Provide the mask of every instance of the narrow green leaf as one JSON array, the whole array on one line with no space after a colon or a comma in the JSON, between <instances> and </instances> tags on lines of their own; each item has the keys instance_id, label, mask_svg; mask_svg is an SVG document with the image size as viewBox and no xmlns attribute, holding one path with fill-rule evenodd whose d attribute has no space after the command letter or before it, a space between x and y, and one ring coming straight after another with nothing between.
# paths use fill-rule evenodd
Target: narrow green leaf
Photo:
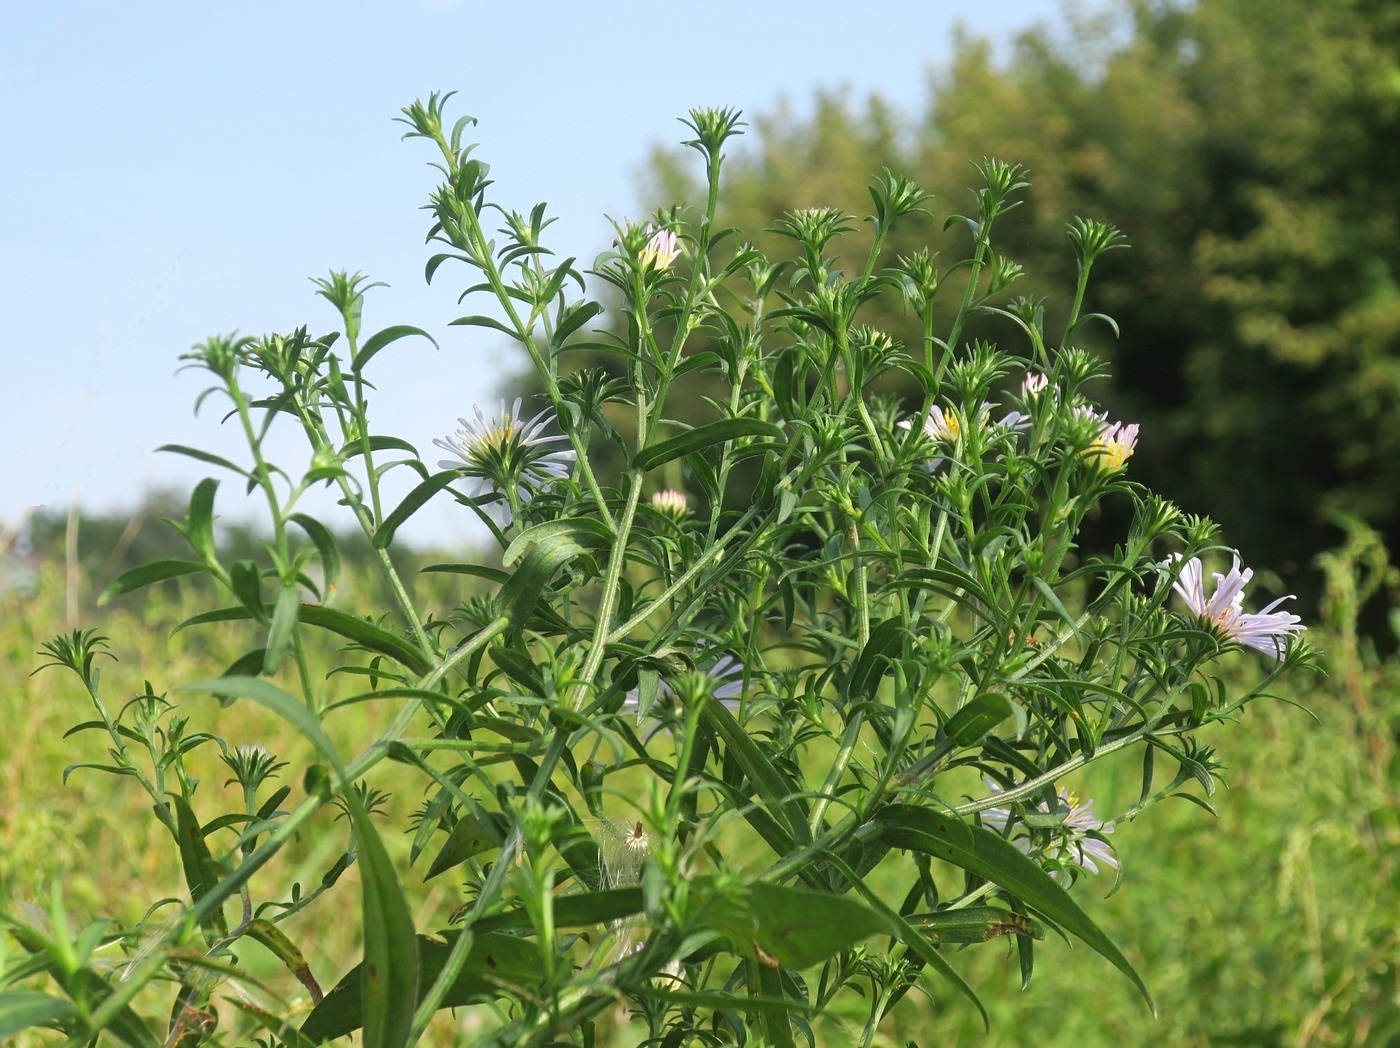
<instances>
[{"instance_id":1,"label":"narrow green leaf","mask_svg":"<svg viewBox=\"0 0 1400 1048\"><path fill-rule=\"evenodd\" d=\"M528 988L538 984L541 975L538 951L535 944L514 936L496 933L477 933L461 972L440 1003L442 1008L460 1007L478 999L499 997L502 985ZM301 1027L302 1034L317 1043L348 1035L362 1026L362 963L348 973L312 1012ZM442 968L460 931L443 933L447 941L418 935L417 945L420 968L420 987L431 986Z\"/></svg>"},{"instance_id":2,"label":"narrow green leaf","mask_svg":"<svg viewBox=\"0 0 1400 1048\"><path fill-rule=\"evenodd\" d=\"M321 562L326 602L329 603L338 586L341 573L341 558L338 544L332 532L317 519L306 514L298 513L291 515L289 519L304 530L316 548Z\"/></svg>"},{"instance_id":3,"label":"narrow green leaf","mask_svg":"<svg viewBox=\"0 0 1400 1048\"><path fill-rule=\"evenodd\" d=\"M405 522L434 495L460 476L457 470L447 470L433 475L418 484L384 520L375 531L373 541L376 548L383 549L389 546L398 528Z\"/></svg>"},{"instance_id":4,"label":"narrow green leaf","mask_svg":"<svg viewBox=\"0 0 1400 1048\"><path fill-rule=\"evenodd\" d=\"M977 696L952 715L945 726L945 733L960 747L970 747L979 742L998 725L1013 713L1012 702L1000 693L986 692Z\"/></svg>"},{"instance_id":5,"label":"narrow green leaf","mask_svg":"<svg viewBox=\"0 0 1400 1048\"><path fill-rule=\"evenodd\" d=\"M793 1037L791 1017L786 1008L765 1009L759 1016L766 1042L774 1048L797 1048ZM779 998L785 995L780 971L764 957L750 968L750 990L756 988L760 991L759 995L770 998Z\"/></svg>"},{"instance_id":6,"label":"narrow green leaf","mask_svg":"<svg viewBox=\"0 0 1400 1048\"><path fill-rule=\"evenodd\" d=\"M790 782L769 760L746 730L719 701L707 702L703 711L707 720L726 742L730 753L737 761L759 796L770 811L782 814L797 844L809 844L811 840L807 813L800 797L801 789Z\"/></svg>"},{"instance_id":7,"label":"narrow green leaf","mask_svg":"<svg viewBox=\"0 0 1400 1048\"><path fill-rule=\"evenodd\" d=\"M990 1027L989 1016L980 1000L970 986L930 943L897 912L885 903L867 882L838 857L828 853L827 858L874 910L885 918L893 928L895 936L912 952L952 984L977 1007L986 1028Z\"/></svg>"},{"instance_id":8,"label":"narrow green leaf","mask_svg":"<svg viewBox=\"0 0 1400 1048\"><path fill-rule=\"evenodd\" d=\"M194 552L207 564L217 559L213 531L213 507L218 481L212 478L205 478L195 488L191 495L183 532L185 538Z\"/></svg>"},{"instance_id":9,"label":"narrow green leaf","mask_svg":"<svg viewBox=\"0 0 1400 1048\"><path fill-rule=\"evenodd\" d=\"M467 315L455 319L449 322L452 326L476 326L489 328L505 334L514 340L519 341L519 336L517 332L503 323L491 317L480 315Z\"/></svg>"},{"instance_id":10,"label":"narrow green leaf","mask_svg":"<svg viewBox=\"0 0 1400 1048\"><path fill-rule=\"evenodd\" d=\"M780 439L784 436L782 430L770 423L755 419L743 418L733 418L720 420L688 431L676 437L651 446L638 454L633 460L633 467L642 471L649 470L673 459L745 436L758 436Z\"/></svg>"},{"instance_id":11,"label":"narrow green leaf","mask_svg":"<svg viewBox=\"0 0 1400 1048\"><path fill-rule=\"evenodd\" d=\"M848 897L759 881L748 886L745 903L757 924L756 940L763 949L785 967L801 969L814 965L872 935L893 933L887 919L856 900Z\"/></svg>"},{"instance_id":12,"label":"narrow green leaf","mask_svg":"<svg viewBox=\"0 0 1400 1048\"><path fill-rule=\"evenodd\" d=\"M982 906L972 906L961 909L939 911L923 914L912 914L907 919L910 925L933 943L967 944L985 942L1006 935L1024 936L1037 939L1044 938L1044 931L1040 924L1027 916L1000 907Z\"/></svg>"},{"instance_id":13,"label":"narrow green leaf","mask_svg":"<svg viewBox=\"0 0 1400 1048\"><path fill-rule=\"evenodd\" d=\"M255 562L247 559L235 561L229 568L230 586L232 593L252 614L259 621L267 621L261 590L261 574Z\"/></svg>"},{"instance_id":14,"label":"narrow green leaf","mask_svg":"<svg viewBox=\"0 0 1400 1048\"><path fill-rule=\"evenodd\" d=\"M176 813L177 838L184 875L192 897L197 902L218 884L223 872L209 850L200 825L192 809L184 797L174 794L172 798ZM202 927L211 944L228 936L228 926L221 908L214 908Z\"/></svg>"},{"instance_id":15,"label":"narrow green leaf","mask_svg":"<svg viewBox=\"0 0 1400 1048\"><path fill-rule=\"evenodd\" d=\"M1044 598L1049 602L1061 619L1074 629L1076 625L1076 619L1068 610L1048 582L1037 575L1032 575L1031 580Z\"/></svg>"},{"instance_id":16,"label":"narrow green leaf","mask_svg":"<svg viewBox=\"0 0 1400 1048\"><path fill-rule=\"evenodd\" d=\"M418 676L424 675L432 669L433 663L409 642L373 624L342 611L316 604L302 603L298 610L299 622L329 630L368 649L390 657ZM171 632L178 632L188 627L226 621L250 619L254 617L245 607L227 607L198 614L183 621Z\"/></svg>"},{"instance_id":17,"label":"narrow green leaf","mask_svg":"<svg viewBox=\"0 0 1400 1048\"><path fill-rule=\"evenodd\" d=\"M415 674L424 675L433 668L433 663L409 642L360 618L335 609L313 604L301 604L299 612L300 621L328 630L393 659Z\"/></svg>"},{"instance_id":18,"label":"narrow green leaf","mask_svg":"<svg viewBox=\"0 0 1400 1048\"><path fill-rule=\"evenodd\" d=\"M417 458L418 454L416 447L411 443L401 438L383 435L370 435L368 439L369 451L374 452L386 450L403 451ZM358 439L347 443L339 451L340 456L347 461L364 453L365 449L364 443Z\"/></svg>"},{"instance_id":19,"label":"narrow green leaf","mask_svg":"<svg viewBox=\"0 0 1400 1048\"><path fill-rule=\"evenodd\" d=\"M244 934L267 948L294 976L307 990L313 1002L318 1003L323 999L324 995L302 952L277 926L261 917L250 921Z\"/></svg>"},{"instance_id":20,"label":"narrow green leaf","mask_svg":"<svg viewBox=\"0 0 1400 1048\"><path fill-rule=\"evenodd\" d=\"M317 1048L321 1042L312 1040L293 1027L288 1019L276 1015L247 1001L229 995L226 1000L254 1021L262 1028L275 1035L278 1039L279 1048Z\"/></svg>"},{"instance_id":21,"label":"narrow green leaf","mask_svg":"<svg viewBox=\"0 0 1400 1048\"><path fill-rule=\"evenodd\" d=\"M853 665L846 683L846 693L848 697L860 700L872 698L880 680L889 667L889 660L897 656L902 646L902 641L907 631L904 617L894 616L881 622L871 629L869 638Z\"/></svg>"},{"instance_id":22,"label":"narrow green leaf","mask_svg":"<svg viewBox=\"0 0 1400 1048\"><path fill-rule=\"evenodd\" d=\"M468 563L439 563L426 566L420 569L420 573L434 572L464 574L482 578L500 584L506 582L510 577L510 573L499 569Z\"/></svg>"},{"instance_id":23,"label":"narrow green leaf","mask_svg":"<svg viewBox=\"0 0 1400 1048\"><path fill-rule=\"evenodd\" d=\"M881 838L894 847L910 849L939 858L1001 886L1024 903L1079 938L1120 970L1137 988L1155 1015L1155 1006L1143 981L1119 949L1094 923L1067 892L1039 866L1002 837L984 828L971 826L952 815L898 803L883 810L878 819L883 825Z\"/></svg>"},{"instance_id":24,"label":"narrow green leaf","mask_svg":"<svg viewBox=\"0 0 1400 1048\"><path fill-rule=\"evenodd\" d=\"M575 555L584 552L582 548L566 537L558 534L547 536L533 544L509 579L497 594L497 606L509 615L511 627L522 627L529 619L547 586L561 567Z\"/></svg>"},{"instance_id":25,"label":"narrow green leaf","mask_svg":"<svg viewBox=\"0 0 1400 1048\"><path fill-rule=\"evenodd\" d=\"M171 444L159 446L156 451L166 451L187 456L206 463L216 465L229 470L251 480L252 476L248 471L228 460L219 456L199 449L181 445Z\"/></svg>"},{"instance_id":26,"label":"narrow green leaf","mask_svg":"<svg viewBox=\"0 0 1400 1048\"><path fill-rule=\"evenodd\" d=\"M352 371L361 372L371 358L394 341L409 336L422 336L438 348L438 344L429 333L420 328L409 325L393 325L377 332L364 342L351 364Z\"/></svg>"},{"instance_id":27,"label":"narrow green leaf","mask_svg":"<svg viewBox=\"0 0 1400 1048\"><path fill-rule=\"evenodd\" d=\"M455 824L446 841L433 860L423 879L430 880L449 869L456 867L471 857L499 847L498 835L493 835L481 821L470 813L465 813Z\"/></svg>"},{"instance_id":28,"label":"narrow green leaf","mask_svg":"<svg viewBox=\"0 0 1400 1048\"><path fill-rule=\"evenodd\" d=\"M519 534L510 544L502 555L502 565L508 567L514 563L530 545L558 536L574 541L581 546L585 544L610 545L615 535L602 521L594 517L575 517L547 521L529 528Z\"/></svg>"},{"instance_id":29,"label":"narrow green leaf","mask_svg":"<svg viewBox=\"0 0 1400 1048\"><path fill-rule=\"evenodd\" d=\"M337 749L307 706L294 696L266 680L249 676L228 676L217 678L198 680L179 687L176 691L210 694L224 701L247 698L272 710L306 736L338 774L343 774L343 769Z\"/></svg>"},{"instance_id":30,"label":"narrow green leaf","mask_svg":"<svg viewBox=\"0 0 1400 1048\"><path fill-rule=\"evenodd\" d=\"M150 562L125 571L109 584L98 597L98 605L104 605L117 597L155 583L186 575L207 571L207 566L201 562L173 559Z\"/></svg>"},{"instance_id":31,"label":"narrow green leaf","mask_svg":"<svg viewBox=\"0 0 1400 1048\"><path fill-rule=\"evenodd\" d=\"M604 311L602 304L592 301L583 301L575 304L567 308L559 319L551 337L551 343L556 352L563 347L567 338L589 321Z\"/></svg>"},{"instance_id":32,"label":"narrow green leaf","mask_svg":"<svg viewBox=\"0 0 1400 1048\"><path fill-rule=\"evenodd\" d=\"M712 367L723 362L718 354L711 351L706 351L688 356L678 365L673 374L675 378L694 370Z\"/></svg>"},{"instance_id":33,"label":"narrow green leaf","mask_svg":"<svg viewBox=\"0 0 1400 1048\"><path fill-rule=\"evenodd\" d=\"M413 919L391 861L355 789L347 788L343 794L353 827L361 871L364 960L360 980L362 998L363 1042L365 1048L407 1048L418 996L419 978L419 956Z\"/></svg>"},{"instance_id":34,"label":"narrow green leaf","mask_svg":"<svg viewBox=\"0 0 1400 1048\"><path fill-rule=\"evenodd\" d=\"M299 587L294 584L288 585L284 584L278 593L269 627L262 672L269 675L276 671L286 653L292 647L301 604Z\"/></svg>"},{"instance_id":35,"label":"narrow green leaf","mask_svg":"<svg viewBox=\"0 0 1400 1048\"><path fill-rule=\"evenodd\" d=\"M35 1027L53 1027L69 1025L77 1016L74 1006L67 1001L38 992L11 991L0 993L0 1042L14 1037L23 1031Z\"/></svg>"},{"instance_id":36,"label":"narrow green leaf","mask_svg":"<svg viewBox=\"0 0 1400 1048\"><path fill-rule=\"evenodd\" d=\"M625 887L558 896L553 902L553 917L556 928L586 927L623 919L641 913L644 908L644 897L641 887ZM486 917L473 922L472 927L479 932L502 931L531 931L534 926L528 912L523 909L515 909Z\"/></svg>"},{"instance_id":37,"label":"narrow green leaf","mask_svg":"<svg viewBox=\"0 0 1400 1048\"><path fill-rule=\"evenodd\" d=\"M981 605L988 605L993 603L980 584L971 576L950 568L943 567L932 569L912 569L900 573L896 578L901 582L912 582L961 602L965 600L964 594L971 594Z\"/></svg>"}]
</instances>

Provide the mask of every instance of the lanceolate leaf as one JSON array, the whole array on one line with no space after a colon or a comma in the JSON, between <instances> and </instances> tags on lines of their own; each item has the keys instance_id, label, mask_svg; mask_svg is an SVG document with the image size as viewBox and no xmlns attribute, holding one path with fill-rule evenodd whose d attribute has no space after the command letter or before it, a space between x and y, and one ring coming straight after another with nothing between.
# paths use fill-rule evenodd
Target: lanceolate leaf
<instances>
[{"instance_id":1,"label":"lanceolate leaf","mask_svg":"<svg viewBox=\"0 0 1400 1048\"><path fill-rule=\"evenodd\" d=\"M216 553L213 526L213 504L218 481L212 478L206 478L197 485L191 495L186 521L181 529L191 548L207 563L215 561Z\"/></svg>"},{"instance_id":2,"label":"lanceolate leaf","mask_svg":"<svg viewBox=\"0 0 1400 1048\"><path fill-rule=\"evenodd\" d=\"M383 521L375 531L373 541L376 548L383 549L390 545L398 528L435 494L461 475L455 470L447 470L432 475L417 485Z\"/></svg>"},{"instance_id":3,"label":"lanceolate leaf","mask_svg":"<svg viewBox=\"0 0 1400 1048\"><path fill-rule=\"evenodd\" d=\"M518 535L510 544L502 555L502 566L509 567L533 544L555 536L564 537L580 544L587 542L605 545L613 541L614 535L601 520L593 517L576 517L548 521L529 528Z\"/></svg>"},{"instance_id":4,"label":"lanceolate leaf","mask_svg":"<svg viewBox=\"0 0 1400 1048\"><path fill-rule=\"evenodd\" d=\"M411 644L394 634L350 614L320 605L302 603L298 610L298 618L301 622L329 630L368 649L390 657L412 672L420 676L432 670L432 662ZM179 624L174 633L191 626L253 618L251 613L244 607L227 607L193 616Z\"/></svg>"},{"instance_id":5,"label":"lanceolate leaf","mask_svg":"<svg viewBox=\"0 0 1400 1048\"><path fill-rule=\"evenodd\" d=\"M770 423L748 418L725 419L692 429L679 436L656 444L638 454L633 461L634 468L645 471L676 458L745 436L760 436L778 440L783 437L783 431Z\"/></svg>"},{"instance_id":6,"label":"lanceolate leaf","mask_svg":"<svg viewBox=\"0 0 1400 1048\"><path fill-rule=\"evenodd\" d=\"M759 924L757 940L767 952L787 967L802 969L818 963L869 936L890 933L892 928L886 919L853 898L776 885L759 881L749 886L747 904Z\"/></svg>"},{"instance_id":7,"label":"lanceolate leaf","mask_svg":"<svg viewBox=\"0 0 1400 1048\"><path fill-rule=\"evenodd\" d=\"M324 996L302 952L277 926L259 917L249 923L244 934L262 944L278 958L307 990L314 1003L319 1003Z\"/></svg>"},{"instance_id":8,"label":"lanceolate leaf","mask_svg":"<svg viewBox=\"0 0 1400 1048\"><path fill-rule=\"evenodd\" d=\"M553 903L553 920L557 928L585 927L622 919L642 912L644 905L643 891L638 886L560 895ZM472 926L479 931L527 931L533 928L532 919L526 911L517 909L479 919Z\"/></svg>"},{"instance_id":9,"label":"lanceolate leaf","mask_svg":"<svg viewBox=\"0 0 1400 1048\"><path fill-rule=\"evenodd\" d=\"M421 676L432 669L432 662L409 642L353 615L320 605L302 604L298 613L302 622L329 630L372 650L394 659L412 672Z\"/></svg>"},{"instance_id":10,"label":"lanceolate leaf","mask_svg":"<svg viewBox=\"0 0 1400 1048\"><path fill-rule=\"evenodd\" d=\"M155 583L182 576L208 570L204 563L194 561L167 559L147 563L125 571L106 587L98 597L98 605L105 604L117 597Z\"/></svg>"},{"instance_id":11,"label":"lanceolate leaf","mask_svg":"<svg viewBox=\"0 0 1400 1048\"><path fill-rule=\"evenodd\" d=\"M77 1016L74 1007L67 1001L38 992L15 991L0 993L0 1042L16 1036L23 1031L35 1027L52 1027L71 1022Z\"/></svg>"},{"instance_id":12,"label":"lanceolate leaf","mask_svg":"<svg viewBox=\"0 0 1400 1048\"><path fill-rule=\"evenodd\" d=\"M429 333L417 327L409 325L395 325L377 332L364 342L351 364L353 371L361 371L373 356L392 342L407 336L420 336L425 338L437 348L437 343Z\"/></svg>"},{"instance_id":13,"label":"lanceolate leaf","mask_svg":"<svg viewBox=\"0 0 1400 1048\"><path fill-rule=\"evenodd\" d=\"M1152 999L1139 975L1117 947L1053 878L1006 840L991 831L966 824L953 815L897 803L882 811L878 820L883 824L882 839L892 846L920 852L956 865L1000 886L1101 954L1129 978L1155 1013Z\"/></svg>"},{"instance_id":14,"label":"lanceolate leaf","mask_svg":"<svg viewBox=\"0 0 1400 1048\"><path fill-rule=\"evenodd\" d=\"M264 656L263 673L269 675L275 672L287 651L291 648L294 640L300 604L300 589L296 584L284 585L278 593L270 623L268 638Z\"/></svg>"},{"instance_id":15,"label":"lanceolate leaf","mask_svg":"<svg viewBox=\"0 0 1400 1048\"><path fill-rule=\"evenodd\" d=\"M1006 935L1014 935L1039 939L1044 937L1044 931L1040 924L1027 916L1000 907L982 906L971 906L960 909L938 911L933 913L909 915L908 923L933 943L970 944L984 942Z\"/></svg>"},{"instance_id":16,"label":"lanceolate leaf","mask_svg":"<svg viewBox=\"0 0 1400 1048\"><path fill-rule=\"evenodd\" d=\"M326 602L330 601L339 583L341 564L339 546L332 532L317 519L306 514L299 513L291 515L289 519L301 527L312 541L319 553L322 569Z\"/></svg>"},{"instance_id":17,"label":"lanceolate leaf","mask_svg":"<svg viewBox=\"0 0 1400 1048\"><path fill-rule=\"evenodd\" d=\"M770 812L783 814L789 830L797 844L811 843L811 835L807 820L807 812L799 797L801 790L779 771L765 755L751 736L726 708L719 702L706 703L704 711L707 719L728 745L730 754L735 758Z\"/></svg>"},{"instance_id":18,"label":"lanceolate leaf","mask_svg":"<svg viewBox=\"0 0 1400 1048\"><path fill-rule=\"evenodd\" d=\"M312 742L320 753L338 773L342 770L339 754L333 743L324 732L315 716L302 701L269 681L249 676L228 676L219 678L199 680L182 686L177 691L211 694L225 701L247 698L267 707L288 721Z\"/></svg>"},{"instance_id":19,"label":"lanceolate leaf","mask_svg":"<svg viewBox=\"0 0 1400 1048\"><path fill-rule=\"evenodd\" d=\"M502 991L502 986L531 987L538 983L540 976L539 954L535 944L515 936L488 932L477 933L461 973L448 990L441 1004L443 1008L458 1007L476 1000L497 997ZM300 1029L303 1035L317 1043L353 1033L363 1025L362 964L351 970L312 1012ZM416 940L420 969L419 985L425 987L433 983L451 951L451 944L460 932L453 931L449 941L419 935ZM410 1000L410 1006L417 1003L416 993Z\"/></svg>"},{"instance_id":20,"label":"lanceolate leaf","mask_svg":"<svg viewBox=\"0 0 1400 1048\"><path fill-rule=\"evenodd\" d=\"M896 616L881 622L871 629L869 639L857 658L848 677L846 691L848 696L857 701L872 698L873 694L889 665L889 660L897 656L900 650L902 638L906 630L904 617Z\"/></svg>"},{"instance_id":21,"label":"lanceolate leaf","mask_svg":"<svg viewBox=\"0 0 1400 1048\"><path fill-rule=\"evenodd\" d=\"M362 911L365 945L360 980L364 1048L406 1048L416 1005L419 982L419 959L413 919L392 863L358 795L352 787L343 794L351 817L361 867Z\"/></svg>"},{"instance_id":22,"label":"lanceolate leaf","mask_svg":"<svg viewBox=\"0 0 1400 1048\"><path fill-rule=\"evenodd\" d=\"M172 444L168 444L158 447L156 451L167 451L183 455L211 464L219 466L245 477L251 478L251 474L247 470L224 458L209 452L187 446Z\"/></svg>"},{"instance_id":23,"label":"lanceolate leaf","mask_svg":"<svg viewBox=\"0 0 1400 1048\"><path fill-rule=\"evenodd\" d=\"M175 808L178 842L184 874L193 899L198 901L217 884L223 872L210 853L200 825L191 807L182 796L176 795L171 799ZM205 923L204 931L211 943L228 935L228 927L221 908L214 908Z\"/></svg>"},{"instance_id":24,"label":"lanceolate leaf","mask_svg":"<svg viewBox=\"0 0 1400 1048\"><path fill-rule=\"evenodd\" d=\"M565 536L556 534L547 536L531 546L508 581L503 585L497 596L498 606L509 615L512 627L523 626L529 619L547 586L559 569L572 557L583 552L582 548Z\"/></svg>"},{"instance_id":25,"label":"lanceolate leaf","mask_svg":"<svg viewBox=\"0 0 1400 1048\"><path fill-rule=\"evenodd\" d=\"M894 930L895 935L908 949L950 982L978 1008L985 1026L989 1026L989 1017L984 1007L973 990L932 945L897 912L886 904L870 886L843 861L837 857L828 855L828 860L843 873L858 893L862 895L873 909L885 918Z\"/></svg>"},{"instance_id":26,"label":"lanceolate leaf","mask_svg":"<svg viewBox=\"0 0 1400 1048\"><path fill-rule=\"evenodd\" d=\"M1011 701L999 693L988 692L979 695L953 714L945 725L945 733L960 747L969 747L979 742L994 728L1013 713Z\"/></svg>"}]
</instances>

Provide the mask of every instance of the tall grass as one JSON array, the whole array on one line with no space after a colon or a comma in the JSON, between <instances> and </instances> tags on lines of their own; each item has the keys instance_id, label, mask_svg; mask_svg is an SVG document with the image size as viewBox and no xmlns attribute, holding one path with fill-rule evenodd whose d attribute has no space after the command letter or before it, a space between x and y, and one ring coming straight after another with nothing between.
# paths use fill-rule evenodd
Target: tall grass
<instances>
[{"instance_id":1,"label":"tall grass","mask_svg":"<svg viewBox=\"0 0 1400 1048\"><path fill-rule=\"evenodd\" d=\"M1389 570L1364 532L1356 532L1350 545L1328 559L1329 596L1320 640L1332 658L1329 678L1299 681L1275 703L1254 703L1229 738L1229 788L1212 798L1219 819L1186 802L1161 806L1114 835L1124 874L1116 890L1091 903L1096 920L1122 943L1158 998L1160 1017L1151 1021L1126 981L1113 977L1095 957L1055 940L1039 944L1035 977L1023 992L1014 951L983 947L949 957L979 988L994 1020L988 1035L971 1007L939 987L922 1007L896 1010L880 1033L884 1044L1087 1045L1382 1045L1400 1042L1400 660L1380 661L1354 630L1358 604L1383 588ZM68 674L33 673L40 644L66 628L63 573L48 572L34 596L0 595L0 882L13 905L45 897L58 877L75 923L109 912L123 923L139 920L151 899L184 894L182 875L143 795L118 778L67 766L102 757L99 733L63 734L91 714ZM234 623L169 635L195 607L168 590L137 604L105 610L93 623L119 642L103 688L114 698L142 692L145 680L175 682L215 673L243 652L247 642ZM236 742L255 739L295 760L305 743L281 723L246 703L225 710L201 698L196 724ZM358 933L350 921L292 929L322 984L329 985L358 958ZM1108 811L1137 791L1135 763L1102 771L1093 784ZM413 899L420 914L443 914L460 900L445 879L418 886ZM345 830L328 814L310 832L327 835L328 855L341 847ZM207 789L219 789L226 775L209 746ZM832 1023L817 1030L820 1043L843 1043L844 1031ZM1099 877L1076 890L1104 895L1110 882ZM455 1026L443 1019L440 1043L453 1043ZM1248 656L1238 656L1241 676L1258 672ZM615 1043L631 1043L624 1025Z\"/></svg>"}]
</instances>

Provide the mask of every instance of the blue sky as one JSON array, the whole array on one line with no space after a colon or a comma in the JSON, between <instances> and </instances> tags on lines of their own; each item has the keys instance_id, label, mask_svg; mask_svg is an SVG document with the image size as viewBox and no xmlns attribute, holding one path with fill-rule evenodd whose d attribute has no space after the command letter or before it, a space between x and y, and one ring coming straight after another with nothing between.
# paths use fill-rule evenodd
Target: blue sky
<instances>
[{"instance_id":1,"label":"blue sky","mask_svg":"<svg viewBox=\"0 0 1400 1048\"><path fill-rule=\"evenodd\" d=\"M367 300L366 327L412 322L434 333L442 348L398 342L373 409L381 430L404 436L424 451L476 402L499 398L502 375L519 364L489 331L446 326L459 313L450 278L431 288L423 284L425 216L418 209L435 183L424 143L400 141L399 108L434 90L457 90L453 111L477 116L478 156L490 163L500 201L519 210L548 200L556 251L590 261L611 235L605 217L640 214L639 176L652 145L675 143L684 131L675 119L696 105L728 105L763 114L785 98L801 113L818 87L880 93L909 115L923 108L930 70L947 63L956 24L1000 42L1036 23L1058 24L1059 0L850 3L483 3L425 0L396 2L56 3L12 7L0 32L0 194L0 434L7 452L0 473L0 526L34 505L81 503L95 511L134 506L147 488L188 488L206 472L199 464L153 450L163 443L191 444L240 458L241 446L212 403L192 414L203 376L176 372L178 355L211 333L333 328L330 307L313 296L309 278L334 269L360 270L391 285ZM467 531L459 507L431 505L409 537L449 544ZM248 513L229 484L219 508L233 517Z\"/></svg>"}]
</instances>

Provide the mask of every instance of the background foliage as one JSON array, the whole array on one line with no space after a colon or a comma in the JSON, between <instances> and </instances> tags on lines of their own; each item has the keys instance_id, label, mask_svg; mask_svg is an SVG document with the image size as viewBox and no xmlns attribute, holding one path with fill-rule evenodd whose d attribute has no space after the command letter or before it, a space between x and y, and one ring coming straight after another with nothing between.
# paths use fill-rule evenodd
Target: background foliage
<instances>
[{"instance_id":1,"label":"background foliage","mask_svg":"<svg viewBox=\"0 0 1400 1048\"><path fill-rule=\"evenodd\" d=\"M938 240L942 218L967 207L968 159L993 155L1028 166L1036 191L1000 228L1004 251L1028 270L1020 292L1051 296L1052 311L1074 284L1073 259L1063 250L1065 226L1074 215L1092 216L1123 229L1132 248L1107 255L1096 270L1089 303L1120 322L1121 341L1096 328L1083 331L1084 342L1112 359L1112 380L1102 399L1114 416L1140 421L1145 435L1134 461L1135 477L1192 511L1207 513L1239 541L1245 561L1273 568L1308 606L1322 593L1312 556L1340 540L1331 512L1343 509L1379 528L1392 552L1400 545L1400 186L1400 7L1385 0L1202 0L1194 5L1122 0L1101 16L1079 18L1059 40L1040 31L1021 37L1008 61L998 65L985 41L964 40L950 70L931 79L925 112L906 122L878 97L859 105L838 92L819 96L810 120L781 109L757 121L729 173L724 217L773 254L785 249L768 216L799 207L834 206L864 214L868 173L886 165L935 193L935 220L896 231L896 251ZM652 163L654 201L702 200L676 153L657 152ZM844 244L852 260L863 256L869 229ZM879 326L898 327L898 316L872 318Z\"/></svg>"}]
</instances>

